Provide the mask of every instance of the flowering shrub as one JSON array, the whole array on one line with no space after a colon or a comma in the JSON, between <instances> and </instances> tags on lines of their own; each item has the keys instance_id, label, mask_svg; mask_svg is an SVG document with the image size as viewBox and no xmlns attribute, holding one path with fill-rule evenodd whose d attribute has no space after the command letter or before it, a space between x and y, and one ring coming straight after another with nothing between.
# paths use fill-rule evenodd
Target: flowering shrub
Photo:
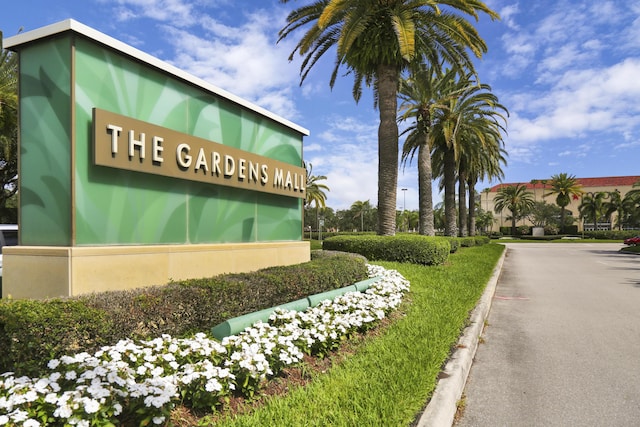
<instances>
[{"instance_id":1,"label":"flowering shrub","mask_svg":"<svg viewBox=\"0 0 640 427\"><path fill-rule=\"evenodd\" d=\"M51 425L80 426L112 426L134 422L140 425L161 425L167 422L170 412L177 403L195 408L215 410L233 392L249 397L253 396L267 379L280 373L285 367L299 363L305 354L322 356L334 349L353 333L371 328L399 305L410 285L398 272L368 265L369 275L383 277L364 292L349 293L303 312L278 310L270 318L268 323L259 322L238 335L228 337L219 342L201 333L189 339L177 339L167 335L148 341L123 340L113 346L104 347L92 356L86 352L51 360L47 366L52 372L42 378L16 377L10 372L0 375L0 425L35 427Z\"/></svg>"}]
</instances>

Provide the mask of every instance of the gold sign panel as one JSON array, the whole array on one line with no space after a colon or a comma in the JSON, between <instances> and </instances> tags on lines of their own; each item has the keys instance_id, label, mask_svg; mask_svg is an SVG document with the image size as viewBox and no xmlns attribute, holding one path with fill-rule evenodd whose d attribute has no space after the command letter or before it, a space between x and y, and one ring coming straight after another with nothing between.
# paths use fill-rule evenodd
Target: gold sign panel
<instances>
[{"instance_id":1,"label":"gold sign panel","mask_svg":"<svg viewBox=\"0 0 640 427\"><path fill-rule=\"evenodd\" d=\"M100 109L93 108L93 121L94 163L98 165L220 185L299 198L305 198L306 172L304 168L275 160L231 147Z\"/></svg>"}]
</instances>

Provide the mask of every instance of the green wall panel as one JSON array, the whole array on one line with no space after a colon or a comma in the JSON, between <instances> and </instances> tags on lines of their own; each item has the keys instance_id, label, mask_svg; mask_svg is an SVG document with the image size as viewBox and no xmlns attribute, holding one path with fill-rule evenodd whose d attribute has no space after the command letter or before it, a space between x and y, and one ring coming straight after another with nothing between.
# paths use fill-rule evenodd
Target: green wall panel
<instances>
[{"instance_id":1,"label":"green wall panel","mask_svg":"<svg viewBox=\"0 0 640 427\"><path fill-rule=\"evenodd\" d=\"M21 244L26 245L71 245L71 50L68 38L57 38L25 47L20 53L20 206Z\"/></svg>"},{"instance_id":2,"label":"green wall panel","mask_svg":"<svg viewBox=\"0 0 640 427\"><path fill-rule=\"evenodd\" d=\"M76 67L75 101L76 113L76 211L76 245L250 242L280 240L298 240L302 239L301 204L299 199L254 192L92 165L91 149L92 109L96 107L293 164L301 165L302 136L290 129L229 101L157 71L79 37L76 41L75 63Z\"/></svg>"}]
</instances>

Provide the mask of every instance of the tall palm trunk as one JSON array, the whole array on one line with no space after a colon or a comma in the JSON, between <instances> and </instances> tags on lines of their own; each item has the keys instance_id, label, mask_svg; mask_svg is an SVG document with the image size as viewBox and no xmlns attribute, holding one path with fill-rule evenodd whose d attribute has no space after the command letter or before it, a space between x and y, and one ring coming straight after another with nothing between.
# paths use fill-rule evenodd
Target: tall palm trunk
<instances>
[{"instance_id":1,"label":"tall palm trunk","mask_svg":"<svg viewBox=\"0 0 640 427\"><path fill-rule=\"evenodd\" d=\"M458 204L459 226L459 235L462 237L466 237L468 233L467 227L466 186L466 180L465 175L461 172L459 172L458 183Z\"/></svg>"},{"instance_id":2,"label":"tall palm trunk","mask_svg":"<svg viewBox=\"0 0 640 427\"><path fill-rule=\"evenodd\" d=\"M432 171L430 150L428 146L427 138L425 136L425 143L420 145L418 153L418 169L419 191L419 234L430 236L435 236L432 193Z\"/></svg>"},{"instance_id":3,"label":"tall palm trunk","mask_svg":"<svg viewBox=\"0 0 640 427\"><path fill-rule=\"evenodd\" d=\"M468 236L476 236L476 203L475 198L476 194L475 189L476 180L470 177L467 184L469 194L468 211Z\"/></svg>"},{"instance_id":4,"label":"tall palm trunk","mask_svg":"<svg viewBox=\"0 0 640 427\"><path fill-rule=\"evenodd\" d=\"M456 209L455 188L456 178L455 180L456 169L455 154L452 148L445 150L443 162L444 188L445 218L445 236L457 237L457 220Z\"/></svg>"},{"instance_id":5,"label":"tall palm trunk","mask_svg":"<svg viewBox=\"0 0 640 427\"><path fill-rule=\"evenodd\" d=\"M396 225L396 209L398 166L398 129L396 120L397 112L397 96L399 77L399 72L395 67L387 65L379 65L377 75L378 104L380 120L378 132L378 153L379 157L378 164L378 227L377 234L382 235L395 235Z\"/></svg>"}]
</instances>

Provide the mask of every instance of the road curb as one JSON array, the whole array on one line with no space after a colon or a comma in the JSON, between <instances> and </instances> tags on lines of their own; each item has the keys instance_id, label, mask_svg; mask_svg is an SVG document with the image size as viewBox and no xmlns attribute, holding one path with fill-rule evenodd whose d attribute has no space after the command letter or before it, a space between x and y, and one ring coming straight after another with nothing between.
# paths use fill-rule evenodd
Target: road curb
<instances>
[{"instance_id":1,"label":"road curb","mask_svg":"<svg viewBox=\"0 0 640 427\"><path fill-rule=\"evenodd\" d=\"M477 305L471 313L469 326L466 327L458 342L456 349L449 359L441 374L435 390L425 410L418 420L417 427L439 427L452 426L457 409L457 404L463 393L468 375L478 346L479 339L483 331L484 325L490 310L498 279L500 275L503 263L507 253L507 248L505 248Z\"/></svg>"}]
</instances>

